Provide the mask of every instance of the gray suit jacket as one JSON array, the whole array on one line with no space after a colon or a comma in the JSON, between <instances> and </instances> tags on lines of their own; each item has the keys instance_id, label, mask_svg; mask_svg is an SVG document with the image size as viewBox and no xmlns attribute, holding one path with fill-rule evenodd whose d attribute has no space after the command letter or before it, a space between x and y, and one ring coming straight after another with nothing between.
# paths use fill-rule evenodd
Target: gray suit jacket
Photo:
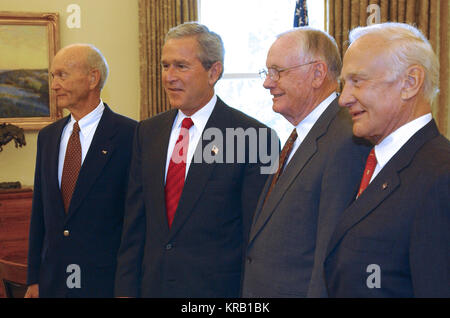
<instances>
[{"instance_id":1,"label":"gray suit jacket","mask_svg":"<svg viewBox=\"0 0 450 318\"><path fill-rule=\"evenodd\" d=\"M354 138L352 134L352 125L347 110L338 108L337 97L321 116L297 150L263 206L264 200L272 178L268 180L259 200L249 238L242 289L243 297L327 297L326 290L323 278L323 262L328 242L340 214L354 199L364 167L366 157L370 149L364 141Z\"/></svg>"}]
</instances>

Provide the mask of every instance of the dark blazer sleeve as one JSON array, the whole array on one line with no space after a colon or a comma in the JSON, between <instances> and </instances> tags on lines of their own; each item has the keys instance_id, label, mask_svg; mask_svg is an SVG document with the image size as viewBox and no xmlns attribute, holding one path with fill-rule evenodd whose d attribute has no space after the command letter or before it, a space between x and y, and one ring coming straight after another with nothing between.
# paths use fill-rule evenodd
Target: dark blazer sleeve
<instances>
[{"instance_id":1,"label":"dark blazer sleeve","mask_svg":"<svg viewBox=\"0 0 450 318\"><path fill-rule=\"evenodd\" d=\"M450 211L449 188L449 173L440 176L428 193L423 193L424 198L422 206L417 209L417 213L413 223L410 248L410 266L412 283L415 297L450 297Z\"/></svg>"},{"instance_id":2,"label":"dark blazer sleeve","mask_svg":"<svg viewBox=\"0 0 450 318\"><path fill-rule=\"evenodd\" d=\"M339 145L327 162L324 168L323 177L320 189L320 197L318 209L318 214L316 240L316 245L314 255L314 263L310 283L308 287L307 297L327 297L323 272L323 263L325 259L328 243L341 214L351 203L355 199L367 155L370 149L369 144L358 138L348 138L337 144Z\"/></svg>"},{"instance_id":3,"label":"dark blazer sleeve","mask_svg":"<svg viewBox=\"0 0 450 318\"><path fill-rule=\"evenodd\" d=\"M144 203L142 179L142 165L140 135L140 131L141 123L139 123L136 129L133 144L132 158L129 177L128 189L121 245L118 254L118 261L115 284L115 295L118 297L138 297L140 284L141 268L146 232L146 223Z\"/></svg>"},{"instance_id":4,"label":"dark blazer sleeve","mask_svg":"<svg viewBox=\"0 0 450 318\"><path fill-rule=\"evenodd\" d=\"M29 241L27 279L27 284L29 285L38 283L39 279L39 272L40 268L43 243L45 232L44 228L43 205L41 187L41 162L42 164L41 155L42 157L41 143L42 137L39 133L37 141L37 151L35 173L31 218L30 227Z\"/></svg>"}]
</instances>

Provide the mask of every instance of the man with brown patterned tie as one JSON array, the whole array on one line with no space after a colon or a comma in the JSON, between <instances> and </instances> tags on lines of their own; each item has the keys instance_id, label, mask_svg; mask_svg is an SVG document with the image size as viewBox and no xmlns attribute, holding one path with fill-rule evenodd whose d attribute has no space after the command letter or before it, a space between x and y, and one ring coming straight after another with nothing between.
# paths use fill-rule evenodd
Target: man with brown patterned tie
<instances>
[{"instance_id":1,"label":"man with brown patterned tie","mask_svg":"<svg viewBox=\"0 0 450 318\"><path fill-rule=\"evenodd\" d=\"M29 244L28 269L28 289L25 297L112 297L117 253L121 234L132 142L136 121L114 113L99 97L108 74L108 67L106 61L100 51L91 45L77 44L62 48L54 57L50 72L52 77L51 88L55 93L58 108L65 108L70 111L70 115L42 129L39 134Z\"/></svg>"},{"instance_id":2,"label":"man with brown patterned tie","mask_svg":"<svg viewBox=\"0 0 450 318\"><path fill-rule=\"evenodd\" d=\"M350 117L338 107L336 91L341 67L341 61L335 41L324 32L303 26L287 32L279 36L270 49L266 60L267 69L261 72L265 77L264 86L273 96L273 110L283 115L293 126L292 133L283 149L278 170L275 176L269 179L261 195L255 214L248 243L242 295L246 297L327 297L323 276L322 264L328 241L340 214L355 197L360 176L364 168L364 162L369 149L353 140Z\"/></svg>"}]
</instances>

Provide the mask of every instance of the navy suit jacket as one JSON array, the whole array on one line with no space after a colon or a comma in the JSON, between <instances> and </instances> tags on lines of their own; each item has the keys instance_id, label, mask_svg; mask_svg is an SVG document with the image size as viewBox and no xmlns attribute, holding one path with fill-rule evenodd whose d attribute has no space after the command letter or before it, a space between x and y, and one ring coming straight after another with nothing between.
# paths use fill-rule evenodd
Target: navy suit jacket
<instances>
[{"instance_id":1,"label":"navy suit jacket","mask_svg":"<svg viewBox=\"0 0 450 318\"><path fill-rule=\"evenodd\" d=\"M259 200L249 238L242 293L244 297L327 297L323 274L323 264L326 248L339 216L351 202L356 192L360 176L364 168L365 158L370 149L364 141L353 137L351 120L346 110L338 107L337 97L322 114L294 154L266 201L267 192L272 178L268 180Z\"/></svg>"},{"instance_id":2,"label":"navy suit jacket","mask_svg":"<svg viewBox=\"0 0 450 318\"><path fill-rule=\"evenodd\" d=\"M268 176L260 172L261 163L259 157L252 163L249 159L251 147L258 153L259 142L251 145L246 142L241 149L225 147L226 128L252 128L261 129L269 129L261 123L226 105L219 98L203 132L203 143L197 146L196 151L208 155L215 144L218 149L217 156L223 156L224 162L207 162L191 163L174 219L170 230L167 221L165 205L164 183L167 149L172 126L177 113L174 109L143 121L138 126L135 137L122 242L119 252L116 282L116 296L149 297L239 297L244 244L259 194ZM223 134L223 141L214 139L210 142L205 133L210 127ZM236 151L244 151L245 160L236 163ZM227 152L234 150L233 163L226 163ZM276 148L279 148L278 138Z\"/></svg>"},{"instance_id":3,"label":"navy suit jacket","mask_svg":"<svg viewBox=\"0 0 450 318\"><path fill-rule=\"evenodd\" d=\"M38 136L37 154L33 200L29 242L28 267L28 284L39 284L40 297L112 297L117 252L120 242L133 135L136 121L114 113L105 103L105 108L80 171L69 209L66 215L58 182L58 161L60 141L63 129L70 118L64 118L42 129ZM78 265L80 269L81 288L68 288L66 281L73 271L67 272L67 267L72 264Z\"/></svg>"},{"instance_id":4,"label":"navy suit jacket","mask_svg":"<svg viewBox=\"0 0 450 318\"><path fill-rule=\"evenodd\" d=\"M450 202L449 198L450 146L449 141L439 133L433 120L414 135L391 159L373 180L362 194L343 214L329 244L324 267L329 295L333 297L450 297Z\"/></svg>"}]
</instances>

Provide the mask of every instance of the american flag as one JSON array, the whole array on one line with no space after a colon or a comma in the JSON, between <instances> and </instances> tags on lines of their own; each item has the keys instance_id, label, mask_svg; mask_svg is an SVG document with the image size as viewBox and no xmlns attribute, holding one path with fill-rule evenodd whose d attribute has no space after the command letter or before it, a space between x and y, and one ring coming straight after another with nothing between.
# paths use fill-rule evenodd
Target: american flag
<instances>
[{"instance_id":1,"label":"american flag","mask_svg":"<svg viewBox=\"0 0 450 318\"><path fill-rule=\"evenodd\" d=\"M308 17L307 4L307 0L297 0L296 3L294 19L294 27L307 26L308 24Z\"/></svg>"}]
</instances>

